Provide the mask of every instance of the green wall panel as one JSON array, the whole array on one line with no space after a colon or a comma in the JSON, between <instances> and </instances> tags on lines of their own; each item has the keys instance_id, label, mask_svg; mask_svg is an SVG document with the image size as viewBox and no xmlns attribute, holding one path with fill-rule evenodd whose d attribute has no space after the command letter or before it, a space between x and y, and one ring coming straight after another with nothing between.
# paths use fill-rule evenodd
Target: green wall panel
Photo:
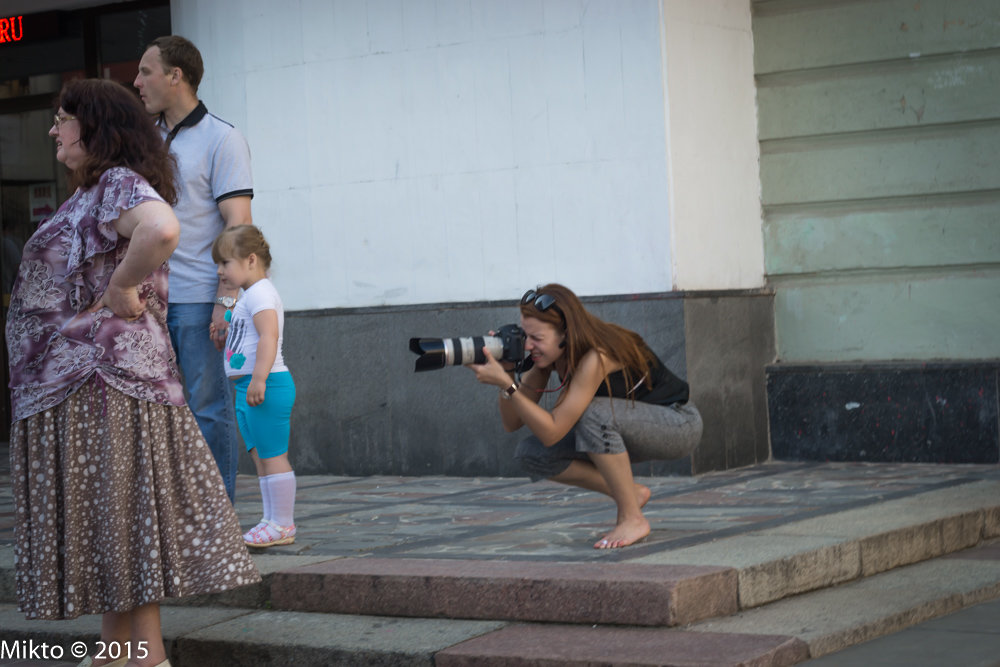
<instances>
[{"instance_id":1,"label":"green wall panel","mask_svg":"<svg viewBox=\"0 0 1000 667\"><path fill-rule=\"evenodd\" d=\"M874 0L860 1L772 0L754 3L755 70L759 74L774 72L907 58L980 49L1000 46L1000 4L995 0Z\"/></svg>"},{"instance_id":2,"label":"green wall panel","mask_svg":"<svg viewBox=\"0 0 1000 667\"><path fill-rule=\"evenodd\" d=\"M816 140L777 140L761 143L761 174L763 202L765 206L808 202L836 201L1000 189L1000 123L980 123L935 128L861 133Z\"/></svg>"},{"instance_id":3,"label":"green wall panel","mask_svg":"<svg viewBox=\"0 0 1000 667\"><path fill-rule=\"evenodd\" d=\"M780 286L775 295L775 312L780 362L821 361L825 362L933 359L990 359L1000 356L1000 270L985 271L905 276L884 275L875 280L861 281L845 280L837 282L816 281Z\"/></svg>"},{"instance_id":4,"label":"green wall panel","mask_svg":"<svg viewBox=\"0 0 1000 667\"><path fill-rule=\"evenodd\" d=\"M1000 0L763 0L752 3L758 101L765 264L770 286L775 290L776 345L781 361L874 361L1000 358L1000 220Z\"/></svg>"},{"instance_id":5,"label":"green wall panel","mask_svg":"<svg viewBox=\"0 0 1000 667\"><path fill-rule=\"evenodd\" d=\"M803 273L985 264L1000 264L1000 192L971 195L924 197L895 202L878 201L856 206L802 207L788 212L770 212L765 215L764 231L766 271L771 276Z\"/></svg>"},{"instance_id":6,"label":"green wall panel","mask_svg":"<svg viewBox=\"0 0 1000 667\"><path fill-rule=\"evenodd\" d=\"M804 73L758 77L758 97L761 140L791 137L948 123L995 118L1000 97L1000 49L971 54L959 54L931 59L910 60L877 66L858 66L810 71Z\"/></svg>"}]
</instances>

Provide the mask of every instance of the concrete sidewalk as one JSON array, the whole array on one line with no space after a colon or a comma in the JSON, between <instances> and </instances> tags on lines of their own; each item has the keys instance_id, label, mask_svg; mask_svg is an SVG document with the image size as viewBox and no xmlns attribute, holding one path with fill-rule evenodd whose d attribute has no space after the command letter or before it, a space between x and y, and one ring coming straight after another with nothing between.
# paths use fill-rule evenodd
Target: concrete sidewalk
<instances>
[{"instance_id":1,"label":"concrete sidewalk","mask_svg":"<svg viewBox=\"0 0 1000 667\"><path fill-rule=\"evenodd\" d=\"M613 664L685 664L795 664L816 655L828 655L815 663L836 665L837 651L878 650L873 638L966 608L964 614L995 615L997 606L974 605L1000 597L1000 479L1000 466L773 463L695 477L644 478L653 495L645 510L653 531L641 544L612 552L591 547L614 523L614 504L600 495L547 482L494 478L300 477L297 498L297 541L254 556L267 578L263 586L200 602L205 607L165 607L164 622L177 665L209 664L206 656L219 655L216 664L279 664L290 655L305 664L540 664L552 649L551 627L564 636L582 632L558 664L582 664L591 659ZM0 629L4 639L63 635L96 632L96 617L57 624L22 621L12 605L12 510L9 483L0 479ZM969 650L1000 657L1000 634L973 620L970 627L935 620L935 638L970 656L947 664L1000 664L974 661ZM260 500L256 477L239 477L237 509L243 526L253 526L260 514ZM924 664L890 646L888 656L862 657L850 664L939 665L928 651ZM285 620L282 653L263 653L267 628ZM655 586L670 609L644 600L641 590ZM559 572L601 572L572 581ZM302 628L310 637L289 638L288 627ZM702 662L680 662L685 650L701 657ZM392 643L374 629L394 627ZM619 647L609 656L597 655L609 642ZM382 650L396 662L371 657ZM719 654L706 653L706 639ZM878 660L900 654L897 662Z\"/></svg>"},{"instance_id":2,"label":"concrete sidewalk","mask_svg":"<svg viewBox=\"0 0 1000 667\"><path fill-rule=\"evenodd\" d=\"M590 546L615 524L614 503L598 494L549 482L532 483L521 478L383 477L353 478L331 477L300 477L296 501L297 539L293 546L272 548L268 553L308 557L359 556L422 558L503 559L572 562L634 562L735 537L743 538L767 530L854 510L863 518L871 514L865 510L890 502L941 491L941 498L977 482L1000 483L1000 467L962 465L773 463L694 477L640 478L653 492L644 512L652 525L651 535L641 544L620 550L594 550ZM251 526L260 515L260 497L256 477L239 478L237 510L244 525ZM912 508L912 518L927 518L940 512L944 505Z\"/></svg>"}]
</instances>

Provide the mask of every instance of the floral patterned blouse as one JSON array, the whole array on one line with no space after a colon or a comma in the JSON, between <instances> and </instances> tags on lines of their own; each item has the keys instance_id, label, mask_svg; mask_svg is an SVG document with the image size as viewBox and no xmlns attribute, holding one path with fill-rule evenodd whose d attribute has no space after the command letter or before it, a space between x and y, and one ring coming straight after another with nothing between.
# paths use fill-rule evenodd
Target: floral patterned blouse
<instances>
[{"instance_id":1,"label":"floral patterned blouse","mask_svg":"<svg viewBox=\"0 0 1000 667\"><path fill-rule=\"evenodd\" d=\"M154 403L184 405L183 393L166 324L168 267L165 262L139 285L139 295L146 300L146 310L136 321L125 321L106 307L92 313L87 310L104 293L113 272L125 255L130 239L118 236L113 223L122 212L147 201L164 201L144 178L124 166L107 170L93 187L77 190L50 219L43 221L25 246L10 303L6 331L10 368L10 388L15 422L59 404L96 374L111 387L133 397Z\"/></svg>"}]
</instances>

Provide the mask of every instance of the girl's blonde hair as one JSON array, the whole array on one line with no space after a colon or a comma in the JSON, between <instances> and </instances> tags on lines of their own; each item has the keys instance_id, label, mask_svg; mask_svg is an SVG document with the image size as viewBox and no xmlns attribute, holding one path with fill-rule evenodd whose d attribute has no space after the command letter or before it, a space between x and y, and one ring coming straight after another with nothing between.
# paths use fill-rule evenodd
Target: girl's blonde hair
<instances>
[{"instance_id":1,"label":"girl's blonde hair","mask_svg":"<svg viewBox=\"0 0 1000 667\"><path fill-rule=\"evenodd\" d=\"M214 240L212 248L212 257L214 262L218 264L227 258L234 258L245 259L254 253L261 262L266 270L269 269L272 261L269 245L260 229L253 225L237 225L226 229Z\"/></svg>"}]
</instances>

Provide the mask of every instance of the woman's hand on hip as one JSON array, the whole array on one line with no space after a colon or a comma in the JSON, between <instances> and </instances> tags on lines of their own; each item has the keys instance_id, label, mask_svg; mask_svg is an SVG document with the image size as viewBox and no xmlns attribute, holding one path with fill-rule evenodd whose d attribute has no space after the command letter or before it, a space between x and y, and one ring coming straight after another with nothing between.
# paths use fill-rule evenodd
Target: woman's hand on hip
<instances>
[{"instance_id":1,"label":"woman's hand on hip","mask_svg":"<svg viewBox=\"0 0 1000 667\"><path fill-rule=\"evenodd\" d=\"M144 313L146 304L144 300L140 298L136 287L118 287L111 283L107 288L103 295L88 311L95 312L105 307L109 309L117 316L130 321L136 320Z\"/></svg>"}]
</instances>

